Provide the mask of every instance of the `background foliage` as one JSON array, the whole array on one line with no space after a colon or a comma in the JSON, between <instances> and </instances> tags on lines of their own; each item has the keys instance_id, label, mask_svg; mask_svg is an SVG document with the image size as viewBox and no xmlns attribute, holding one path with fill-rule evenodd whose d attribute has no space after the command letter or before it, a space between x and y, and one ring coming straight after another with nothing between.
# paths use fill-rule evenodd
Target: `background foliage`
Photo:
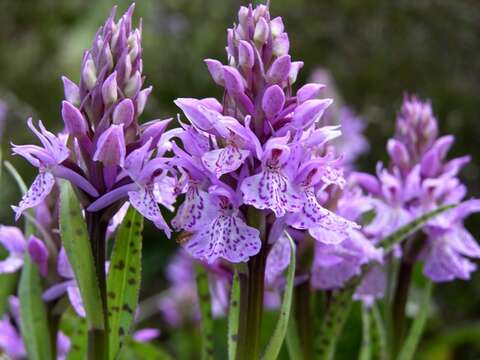
<instances>
[{"instance_id":1,"label":"background foliage","mask_svg":"<svg viewBox=\"0 0 480 360\"><path fill-rule=\"evenodd\" d=\"M470 153L474 160L463 173L471 191L470 196L480 196L479 162L480 112L480 3L473 0L448 1L444 0L340 0L336 1L302 0L272 0L272 14L282 16L289 32L293 56L306 62L299 81L304 81L319 65L330 70L346 103L352 105L368 123L367 133L372 145L370 154L359 161L363 169L373 171L376 161L384 159L386 139L392 134L395 115L405 91L431 99L443 133L453 133L458 139L452 152L459 154ZM60 76L64 74L78 81L81 54L115 2L111 0L1 0L0 6L0 99L7 102L9 109L3 141L3 153L8 154L8 142L29 143L33 135L26 130L26 118L44 119L50 129L61 129L60 104L63 97ZM177 111L172 102L175 97L202 97L220 94L220 89L210 80L202 59L207 57L224 58L225 30L235 19L238 6L246 2L228 0L138 0L136 18L142 17L144 30L144 61L147 83L155 86L143 119L174 116ZM419 359L479 359L480 352L480 276L476 274L470 282L457 282L436 287L434 315L430 321ZM143 298L167 287L162 271L177 244L164 238L147 225L145 234ZM5 176L1 187L0 214L1 223L12 223L13 216L8 206L20 197L13 184ZM358 346L361 324L357 310L349 321L341 358L349 359ZM188 340L185 333L170 333L166 328L160 341L178 352L179 358L188 358L188 350L194 342ZM14 164L28 181L34 177L25 161L13 159ZM475 234L480 235L480 220L477 215L469 224ZM128 6L127 1L117 2L122 11ZM225 323L217 323L219 329L225 330ZM227 349L218 349L220 355Z\"/></svg>"}]
</instances>

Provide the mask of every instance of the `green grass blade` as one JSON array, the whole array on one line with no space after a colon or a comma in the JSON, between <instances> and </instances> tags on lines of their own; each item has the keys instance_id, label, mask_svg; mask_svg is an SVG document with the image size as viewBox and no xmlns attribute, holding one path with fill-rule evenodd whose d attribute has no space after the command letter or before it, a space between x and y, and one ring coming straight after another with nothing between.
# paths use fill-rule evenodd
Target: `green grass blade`
<instances>
[{"instance_id":1,"label":"green grass blade","mask_svg":"<svg viewBox=\"0 0 480 360\"><path fill-rule=\"evenodd\" d=\"M384 323L382 319L381 313L377 304L375 303L372 307L371 313L372 317L372 330L371 334L372 342L372 359L387 360L387 335Z\"/></svg>"},{"instance_id":2,"label":"green grass blade","mask_svg":"<svg viewBox=\"0 0 480 360\"><path fill-rule=\"evenodd\" d=\"M13 165L8 161L5 161L4 164L5 167L16 183L21 193L24 194L27 192L27 187L25 183L20 175Z\"/></svg>"},{"instance_id":3,"label":"green grass blade","mask_svg":"<svg viewBox=\"0 0 480 360\"><path fill-rule=\"evenodd\" d=\"M316 335L315 348L316 358L320 360L330 360L334 359L336 342L340 335L344 324L347 318L353 301L352 297L363 276L369 271L372 265L365 265L362 270L362 275L353 278L340 290L334 292L327 312L320 328L320 332ZM441 207L423 215L408 223L379 242L379 246L383 247L386 253L392 250L395 245L399 244L408 237L423 227L423 225L436 216L456 206L457 205L449 205Z\"/></svg>"},{"instance_id":4,"label":"green grass blade","mask_svg":"<svg viewBox=\"0 0 480 360\"><path fill-rule=\"evenodd\" d=\"M26 346L29 360L37 360L52 359L53 355L52 344L54 343L50 331L46 306L42 298L42 288L41 279L36 265L32 263L28 255L26 255L24 265L21 274L19 285L20 311L20 322L23 339Z\"/></svg>"},{"instance_id":5,"label":"green grass blade","mask_svg":"<svg viewBox=\"0 0 480 360\"><path fill-rule=\"evenodd\" d=\"M240 292L240 283L239 278L238 271L239 270L235 269L231 290L230 303L228 315L228 356L229 360L235 360L236 356L237 342L237 338L239 322L239 314Z\"/></svg>"},{"instance_id":6,"label":"green grass blade","mask_svg":"<svg viewBox=\"0 0 480 360\"><path fill-rule=\"evenodd\" d=\"M362 339L360 351L359 356L359 360L370 360L372 355L372 345L371 326L372 318L371 314L371 310L365 306L362 306Z\"/></svg>"},{"instance_id":7,"label":"green grass blade","mask_svg":"<svg viewBox=\"0 0 480 360\"><path fill-rule=\"evenodd\" d=\"M108 302L110 358L114 359L121 347L125 336L129 334L135 311L137 307L141 281L141 265L142 243L143 217L132 207L130 207L117 233L111 259L107 283L107 292Z\"/></svg>"},{"instance_id":8,"label":"green grass blade","mask_svg":"<svg viewBox=\"0 0 480 360\"><path fill-rule=\"evenodd\" d=\"M208 281L208 276L206 271L202 264L196 262L195 266L197 291L201 316L201 325L202 347L202 360L212 360L214 348L213 345L213 321L211 307L211 299Z\"/></svg>"},{"instance_id":9,"label":"green grass blade","mask_svg":"<svg viewBox=\"0 0 480 360\"><path fill-rule=\"evenodd\" d=\"M85 221L82 215L80 205L69 182L63 182L61 190L60 221L60 228L62 241L76 278L84 305L86 312L87 322L89 329L104 329L102 300L101 299L90 242Z\"/></svg>"},{"instance_id":10,"label":"green grass blade","mask_svg":"<svg viewBox=\"0 0 480 360\"><path fill-rule=\"evenodd\" d=\"M289 240L291 248L290 257L290 263L287 272L287 281L280 310L279 318L273 333L266 348L263 358L265 360L275 360L278 356L282 347L287 331L289 321L292 302L294 283L296 259L296 251L294 242L288 233L285 233Z\"/></svg>"},{"instance_id":11,"label":"green grass blade","mask_svg":"<svg viewBox=\"0 0 480 360\"><path fill-rule=\"evenodd\" d=\"M286 338L286 342L288 354L290 360L302 360L303 356L301 348L297 329L297 325L294 317L291 311L290 318L288 324Z\"/></svg>"},{"instance_id":12,"label":"green grass blade","mask_svg":"<svg viewBox=\"0 0 480 360\"><path fill-rule=\"evenodd\" d=\"M400 360L409 360L414 359L415 353L419 342L424 330L426 323L428 319L429 311L429 307L431 299L433 284L430 280L428 280L422 299L418 313L414 319L404 344L397 359Z\"/></svg>"}]
</instances>

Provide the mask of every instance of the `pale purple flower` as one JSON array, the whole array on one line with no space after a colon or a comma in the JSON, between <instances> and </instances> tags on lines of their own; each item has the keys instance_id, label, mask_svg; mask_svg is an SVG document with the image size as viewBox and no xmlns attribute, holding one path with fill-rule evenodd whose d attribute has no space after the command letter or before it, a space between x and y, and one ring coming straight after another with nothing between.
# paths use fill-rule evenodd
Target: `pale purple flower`
<instances>
[{"instance_id":1,"label":"pale purple flower","mask_svg":"<svg viewBox=\"0 0 480 360\"><path fill-rule=\"evenodd\" d=\"M0 261L0 273L11 273L15 272L23 266L24 260L24 255L26 248L26 241L23 234L21 230L16 227L0 225L0 244L7 250L8 254L7 258Z\"/></svg>"},{"instance_id":2,"label":"pale purple flower","mask_svg":"<svg viewBox=\"0 0 480 360\"><path fill-rule=\"evenodd\" d=\"M160 336L160 330L155 328L146 328L135 331L132 336L135 341L143 343L152 341Z\"/></svg>"}]
</instances>

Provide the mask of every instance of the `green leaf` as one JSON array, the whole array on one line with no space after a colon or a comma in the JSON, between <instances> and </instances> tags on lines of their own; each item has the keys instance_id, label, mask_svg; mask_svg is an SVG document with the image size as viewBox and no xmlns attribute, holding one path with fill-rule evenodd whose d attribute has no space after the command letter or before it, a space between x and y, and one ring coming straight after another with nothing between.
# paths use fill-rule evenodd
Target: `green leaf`
<instances>
[{"instance_id":1,"label":"green leaf","mask_svg":"<svg viewBox=\"0 0 480 360\"><path fill-rule=\"evenodd\" d=\"M353 278L341 289L332 293L331 300L315 342L315 350L317 359L322 360L330 360L334 358L336 342L339 338L353 301L353 295L357 286L361 283L362 278L371 268L373 264L368 264L363 267L361 275ZM446 205L427 213L408 223L379 242L378 246L383 247L386 253L392 250L395 245L399 244L408 237L423 227L423 225L436 216L456 206L457 205Z\"/></svg>"},{"instance_id":2,"label":"green leaf","mask_svg":"<svg viewBox=\"0 0 480 360\"><path fill-rule=\"evenodd\" d=\"M70 343L70 349L67 356L66 360L83 360L86 358L87 350L87 337L88 331L86 321L85 319L80 317L76 314L72 308L69 308L63 315L60 324L60 329L65 335L69 337Z\"/></svg>"},{"instance_id":3,"label":"green leaf","mask_svg":"<svg viewBox=\"0 0 480 360\"><path fill-rule=\"evenodd\" d=\"M8 274L0 274L0 318L4 314L7 308L8 302L8 297L13 294L14 294L20 273L16 273Z\"/></svg>"},{"instance_id":4,"label":"green leaf","mask_svg":"<svg viewBox=\"0 0 480 360\"><path fill-rule=\"evenodd\" d=\"M240 292L240 283L239 278L238 271L239 270L235 269L232 285L231 291L229 311L228 316L228 356L229 360L235 360L236 356L237 342L237 338L239 322L239 314Z\"/></svg>"},{"instance_id":5,"label":"green leaf","mask_svg":"<svg viewBox=\"0 0 480 360\"><path fill-rule=\"evenodd\" d=\"M374 303L371 310L372 323L371 324L372 358L375 359L387 359L387 336L384 323L382 319L380 311L377 304Z\"/></svg>"},{"instance_id":6,"label":"green leaf","mask_svg":"<svg viewBox=\"0 0 480 360\"><path fill-rule=\"evenodd\" d=\"M290 257L290 263L287 272L287 281L281 306L279 318L271 338L270 339L262 359L267 360L275 360L280 352L283 343L286 335L289 321L292 302L294 283L296 259L296 252L295 245L289 234L286 231L285 233L289 240L291 248Z\"/></svg>"},{"instance_id":7,"label":"green leaf","mask_svg":"<svg viewBox=\"0 0 480 360\"><path fill-rule=\"evenodd\" d=\"M414 358L417 347L424 330L428 318L429 312L429 308L432 292L433 287L433 283L428 279L424 292L420 306L419 310L412 324L404 344L397 359L400 360L410 360Z\"/></svg>"},{"instance_id":8,"label":"green leaf","mask_svg":"<svg viewBox=\"0 0 480 360\"><path fill-rule=\"evenodd\" d=\"M20 312L20 322L22 335L27 351L29 359L35 360L52 359L52 339L50 331L46 306L42 298L42 288L41 279L37 267L26 254L19 284Z\"/></svg>"},{"instance_id":9,"label":"green leaf","mask_svg":"<svg viewBox=\"0 0 480 360\"><path fill-rule=\"evenodd\" d=\"M87 323L89 328L103 330L104 328L102 304L95 268L90 241L85 221L83 217L79 203L69 182L64 181L62 185L61 190L60 221L60 228L62 241L67 255L75 275L80 291L86 312Z\"/></svg>"},{"instance_id":10,"label":"green leaf","mask_svg":"<svg viewBox=\"0 0 480 360\"><path fill-rule=\"evenodd\" d=\"M142 343L134 341L131 337L127 337L118 358L120 360L133 360L131 359L140 360L172 360L173 358L168 354L164 351L150 343Z\"/></svg>"},{"instance_id":11,"label":"green leaf","mask_svg":"<svg viewBox=\"0 0 480 360\"><path fill-rule=\"evenodd\" d=\"M365 306L362 306L362 339L360 351L359 356L359 360L371 360L372 351L371 330L371 326L372 318L370 309Z\"/></svg>"},{"instance_id":12,"label":"green leaf","mask_svg":"<svg viewBox=\"0 0 480 360\"><path fill-rule=\"evenodd\" d=\"M21 193L24 194L27 192L27 188L21 176L15 168L9 161L4 161L4 165L9 173L15 181Z\"/></svg>"},{"instance_id":13,"label":"green leaf","mask_svg":"<svg viewBox=\"0 0 480 360\"><path fill-rule=\"evenodd\" d=\"M112 253L107 283L107 291L108 303L110 358L114 359L121 347L125 336L129 334L134 315L138 304L138 300L141 282L141 264L142 242L143 218L133 207L130 207L117 233Z\"/></svg>"},{"instance_id":14,"label":"green leaf","mask_svg":"<svg viewBox=\"0 0 480 360\"><path fill-rule=\"evenodd\" d=\"M212 360L214 348L213 345L213 321L211 309L211 298L209 288L207 272L201 263L195 263L196 279L197 291L201 315L201 324L202 346L202 360Z\"/></svg>"},{"instance_id":15,"label":"green leaf","mask_svg":"<svg viewBox=\"0 0 480 360\"><path fill-rule=\"evenodd\" d=\"M291 360L299 360L303 359L303 356L300 344L299 335L298 337L297 325L292 311L290 317L288 324L286 338L287 352L288 350L289 358Z\"/></svg>"}]
</instances>

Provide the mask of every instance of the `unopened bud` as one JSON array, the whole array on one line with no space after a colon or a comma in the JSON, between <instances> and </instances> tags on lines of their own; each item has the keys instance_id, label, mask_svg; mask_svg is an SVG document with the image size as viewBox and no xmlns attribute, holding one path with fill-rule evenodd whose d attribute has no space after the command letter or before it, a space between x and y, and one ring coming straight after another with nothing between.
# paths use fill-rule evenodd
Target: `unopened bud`
<instances>
[{"instance_id":1,"label":"unopened bud","mask_svg":"<svg viewBox=\"0 0 480 360\"><path fill-rule=\"evenodd\" d=\"M117 72L112 72L114 73L110 74L104 82L102 86L102 93L103 101L106 106L110 105L116 102L118 94L117 93L117 80L116 82Z\"/></svg>"},{"instance_id":2,"label":"unopened bud","mask_svg":"<svg viewBox=\"0 0 480 360\"><path fill-rule=\"evenodd\" d=\"M267 79L271 84L276 83L280 83L285 80L286 80L290 72L291 64L291 60L289 55L285 55L278 58L274 61L270 67L267 72Z\"/></svg>"},{"instance_id":3,"label":"unopened bud","mask_svg":"<svg viewBox=\"0 0 480 360\"><path fill-rule=\"evenodd\" d=\"M207 59L203 61L206 63L204 64L206 64L211 76L215 83L222 86L224 85L224 78L223 73L224 73L223 69L223 65L220 61L213 59Z\"/></svg>"},{"instance_id":4,"label":"unopened bud","mask_svg":"<svg viewBox=\"0 0 480 360\"><path fill-rule=\"evenodd\" d=\"M89 56L84 65L82 73L82 78L86 86L89 90L93 89L95 86L97 81L96 68L92 58Z\"/></svg>"},{"instance_id":5,"label":"unopened bud","mask_svg":"<svg viewBox=\"0 0 480 360\"><path fill-rule=\"evenodd\" d=\"M132 100L128 98L126 98L119 103L115 108L112 118L114 124L123 124L126 129L132 122L134 117L134 106Z\"/></svg>"},{"instance_id":6,"label":"unopened bud","mask_svg":"<svg viewBox=\"0 0 480 360\"><path fill-rule=\"evenodd\" d=\"M124 92L125 96L132 98L137 94L140 89L142 82L141 76L139 71L136 71L134 75L127 81L124 87Z\"/></svg>"},{"instance_id":7,"label":"unopened bud","mask_svg":"<svg viewBox=\"0 0 480 360\"><path fill-rule=\"evenodd\" d=\"M257 45L262 45L266 43L268 39L269 33L269 27L266 21L263 17L260 17L256 24L254 34L254 40Z\"/></svg>"},{"instance_id":8,"label":"unopened bud","mask_svg":"<svg viewBox=\"0 0 480 360\"><path fill-rule=\"evenodd\" d=\"M144 110L147 100L149 96L152 91L152 86L149 87L140 91L135 100L136 104L136 108L137 114L138 116L142 114Z\"/></svg>"},{"instance_id":9,"label":"unopened bud","mask_svg":"<svg viewBox=\"0 0 480 360\"><path fill-rule=\"evenodd\" d=\"M62 101L62 109L61 111L63 120L68 133L74 136L79 136L87 134L88 128L87 122L84 117L79 110L68 101Z\"/></svg>"},{"instance_id":10,"label":"unopened bud","mask_svg":"<svg viewBox=\"0 0 480 360\"><path fill-rule=\"evenodd\" d=\"M262 101L262 108L266 115L270 118L276 115L282 110L285 103L285 96L283 90L277 85L273 85L267 88L263 96Z\"/></svg>"},{"instance_id":11,"label":"unopened bud","mask_svg":"<svg viewBox=\"0 0 480 360\"><path fill-rule=\"evenodd\" d=\"M80 92L78 86L66 77L62 75L62 80L63 82L65 99L69 102L75 106L79 106L80 104Z\"/></svg>"},{"instance_id":12,"label":"unopened bud","mask_svg":"<svg viewBox=\"0 0 480 360\"><path fill-rule=\"evenodd\" d=\"M281 34L284 30L284 26L283 21L281 17L277 17L272 20L271 19L270 26L273 39L274 38Z\"/></svg>"},{"instance_id":13,"label":"unopened bud","mask_svg":"<svg viewBox=\"0 0 480 360\"><path fill-rule=\"evenodd\" d=\"M108 166L112 166L117 165L122 167L124 165L124 161L126 152L124 136L123 129L123 125L111 125L105 132L101 134L98 140L97 145L97 149L94 154L93 159L95 161L99 161Z\"/></svg>"},{"instance_id":14,"label":"unopened bud","mask_svg":"<svg viewBox=\"0 0 480 360\"><path fill-rule=\"evenodd\" d=\"M290 45L289 42L288 34L284 32L279 35L274 39L272 52L274 56L279 57L288 54Z\"/></svg>"},{"instance_id":15,"label":"unopened bud","mask_svg":"<svg viewBox=\"0 0 480 360\"><path fill-rule=\"evenodd\" d=\"M253 68L254 64L254 51L251 45L247 41L241 40L239 43L239 64L242 68L246 69L250 69Z\"/></svg>"}]
</instances>

